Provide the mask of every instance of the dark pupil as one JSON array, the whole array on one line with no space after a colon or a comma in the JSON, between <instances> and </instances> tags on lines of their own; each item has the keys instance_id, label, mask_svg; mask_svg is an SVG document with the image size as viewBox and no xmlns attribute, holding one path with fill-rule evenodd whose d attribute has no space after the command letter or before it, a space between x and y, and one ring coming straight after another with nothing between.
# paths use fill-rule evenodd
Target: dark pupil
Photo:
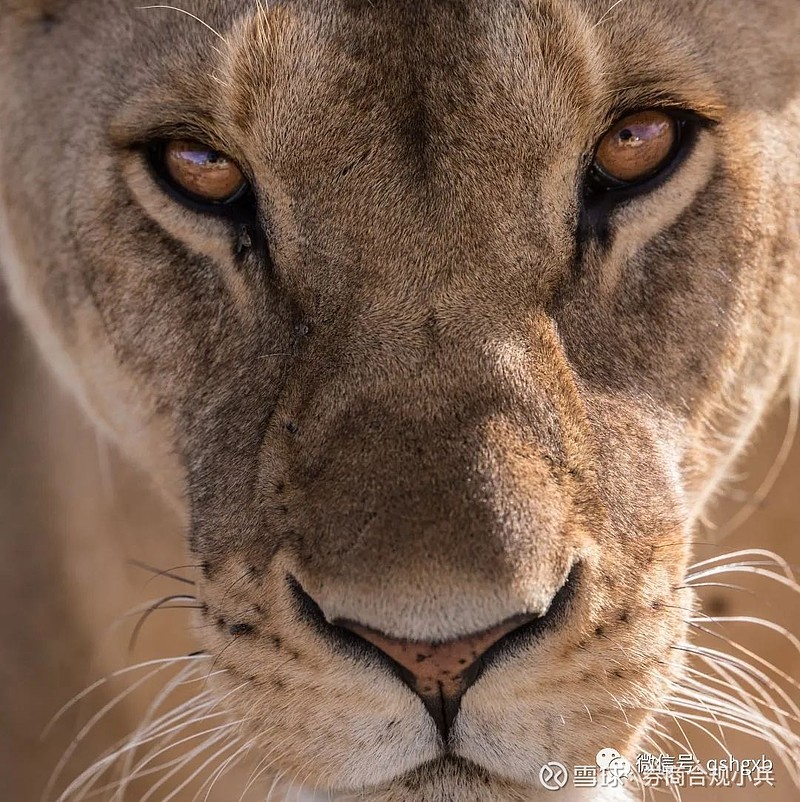
<instances>
[{"instance_id":1,"label":"dark pupil","mask_svg":"<svg viewBox=\"0 0 800 802\"><path fill-rule=\"evenodd\" d=\"M619 137L623 142L627 142L635 138L634 132L629 129L625 129L620 132Z\"/></svg>"}]
</instances>

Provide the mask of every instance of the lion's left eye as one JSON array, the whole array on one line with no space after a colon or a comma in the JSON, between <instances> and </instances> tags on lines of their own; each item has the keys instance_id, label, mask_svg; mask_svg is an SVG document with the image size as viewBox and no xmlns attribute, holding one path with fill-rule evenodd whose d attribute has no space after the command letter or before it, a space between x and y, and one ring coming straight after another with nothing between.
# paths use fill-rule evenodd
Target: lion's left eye
<instances>
[{"instance_id":1,"label":"lion's left eye","mask_svg":"<svg viewBox=\"0 0 800 802\"><path fill-rule=\"evenodd\" d=\"M592 167L594 180L606 189L632 187L656 176L670 165L680 147L682 123L667 111L651 110L629 115L617 122L601 139L596 149Z\"/></svg>"},{"instance_id":2,"label":"lion's left eye","mask_svg":"<svg viewBox=\"0 0 800 802\"><path fill-rule=\"evenodd\" d=\"M239 200L249 191L249 184L240 167L228 156L198 141L185 139L174 139L163 142L156 157L155 167L170 186L181 198L195 204L207 204L211 206L227 206Z\"/></svg>"}]
</instances>

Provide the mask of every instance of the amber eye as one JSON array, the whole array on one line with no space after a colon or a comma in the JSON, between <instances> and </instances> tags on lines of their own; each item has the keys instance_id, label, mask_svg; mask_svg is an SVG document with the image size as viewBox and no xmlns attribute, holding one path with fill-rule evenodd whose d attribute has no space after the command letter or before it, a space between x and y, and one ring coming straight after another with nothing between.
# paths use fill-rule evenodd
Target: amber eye
<instances>
[{"instance_id":1,"label":"amber eye","mask_svg":"<svg viewBox=\"0 0 800 802\"><path fill-rule=\"evenodd\" d=\"M654 110L636 113L623 118L610 129L601 140L596 150L593 166L597 174L611 187L637 184L657 174L671 162L680 141L680 124L673 116L663 111Z\"/></svg>"},{"instance_id":2,"label":"amber eye","mask_svg":"<svg viewBox=\"0 0 800 802\"><path fill-rule=\"evenodd\" d=\"M161 159L163 169L170 182L176 189L185 193L192 201L211 204L229 204L243 196L249 186L240 168L230 157L197 141L182 139L172 139L164 144Z\"/></svg>"}]
</instances>

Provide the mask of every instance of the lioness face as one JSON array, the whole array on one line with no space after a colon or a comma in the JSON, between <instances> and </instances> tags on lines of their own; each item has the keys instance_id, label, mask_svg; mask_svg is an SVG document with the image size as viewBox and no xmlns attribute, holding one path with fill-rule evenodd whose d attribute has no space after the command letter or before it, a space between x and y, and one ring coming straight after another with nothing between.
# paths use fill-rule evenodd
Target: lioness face
<instances>
[{"instance_id":1,"label":"lioness face","mask_svg":"<svg viewBox=\"0 0 800 802\"><path fill-rule=\"evenodd\" d=\"M223 700L275 771L314 787L395 800L535 798L542 763L592 764L599 749L632 750L678 674L692 597L682 585L693 523L767 406L798 370L800 303L798 256L800 81L797 0L643 0L613 4L606 0L305 0L184 3L186 13L119 0L0 0L0 164L3 260L12 295L48 355L91 412L186 510L190 549L202 567L200 629Z\"/></svg>"}]
</instances>

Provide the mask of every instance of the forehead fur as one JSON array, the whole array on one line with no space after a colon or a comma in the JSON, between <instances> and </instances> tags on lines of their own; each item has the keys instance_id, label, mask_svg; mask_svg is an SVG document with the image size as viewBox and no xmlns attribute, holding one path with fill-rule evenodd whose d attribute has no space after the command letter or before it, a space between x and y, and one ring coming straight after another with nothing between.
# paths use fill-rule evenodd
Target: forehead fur
<instances>
[{"instance_id":1,"label":"forehead fur","mask_svg":"<svg viewBox=\"0 0 800 802\"><path fill-rule=\"evenodd\" d=\"M412 102L414 106L413 135L424 136L423 123L479 105L505 119L523 110L528 129L542 129L566 119L571 126L595 128L615 115L639 107L666 105L685 106L714 119L722 112L722 101L712 76L704 69L700 43L650 3L624 3L608 9L605 3L575 0L540 0L523 3L493 2L382 2L290 3L259 7L241 16L225 35L222 74L229 76L218 87L237 124L252 131L256 120L259 134L276 122L277 106L290 104L294 113L303 106L324 103L329 114L347 115L351 104L374 117L386 104Z\"/></svg>"}]
</instances>

